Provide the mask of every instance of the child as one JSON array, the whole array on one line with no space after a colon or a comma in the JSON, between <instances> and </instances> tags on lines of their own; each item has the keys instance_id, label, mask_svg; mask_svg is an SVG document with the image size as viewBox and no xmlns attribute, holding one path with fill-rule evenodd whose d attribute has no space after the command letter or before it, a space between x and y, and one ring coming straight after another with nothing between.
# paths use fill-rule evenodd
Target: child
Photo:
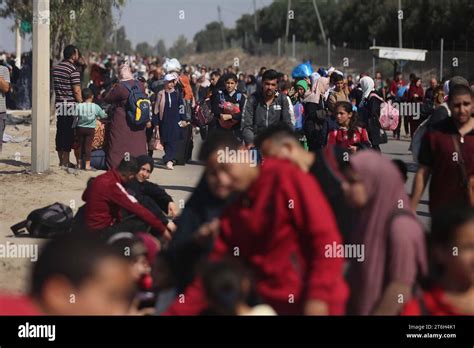
<instances>
[{"instance_id":1,"label":"child","mask_svg":"<svg viewBox=\"0 0 474 348\"><path fill-rule=\"evenodd\" d=\"M182 128L187 125L183 98L181 93L175 89L179 76L173 72L165 76L165 89L159 92L156 100L154 113L159 116L159 126L160 140L164 148L165 155L161 163L165 164L167 169L173 170L177 155L178 142L183 139L183 135Z\"/></svg>"},{"instance_id":2,"label":"child","mask_svg":"<svg viewBox=\"0 0 474 348\"><path fill-rule=\"evenodd\" d=\"M446 207L441 213L433 216L432 229L430 236L431 262L431 278L426 290L418 297L407 303L401 314L406 315L436 315L441 316L464 315L474 315L474 209L470 207Z\"/></svg>"},{"instance_id":3,"label":"child","mask_svg":"<svg viewBox=\"0 0 474 348\"><path fill-rule=\"evenodd\" d=\"M96 118L106 118L107 116L104 110L96 104L92 102L93 98L93 93L91 89L86 88L82 90L82 95L85 102L78 104L76 108L76 112L78 117L78 123L76 127L76 141L78 146L76 155L79 169L84 169L87 171L96 170L90 166L92 145L94 137L96 125ZM85 160L85 168L83 162Z\"/></svg>"},{"instance_id":4,"label":"child","mask_svg":"<svg viewBox=\"0 0 474 348\"><path fill-rule=\"evenodd\" d=\"M371 146L366 129L362 127L357 126L358 121L357 119L357 115L352 109L352 103L345 101L336 103L334 108L337 127L329 132L328 137L328 145L338 145L349 150L353 153L361 149L370 148Z\"/></svg>"},{"instance_id":5,"label":"child","mask_svg":"<svg viewBox=\"0 0 474 348\"><path fill-rule=\"evenodd\" d=\"M232 73L224 75L225 88L220 90L216 93L214 93L211 99L212 110L214 114L216 122L215 123L215 127L219 129L230 130L240 140L242 137L240 128L242 113L245 102L245 97L241 92L237 91L237 84L238 80L236 75Z\"/></svg>"},{"instance_id":6,"label":"child","mask_svg":"<svg viewBox=\"0 0 474 348\"><path fill-rule=\"evenodd\" d=\"M269 306L262 304L251 307L249 302L252 292L252 284L251 279L247 271L238 263L232 259L225 259L220 261L208 264L202 273L202 279L208 303L208 308L200 315L276 315L275 311Z\"/></svg>"}]
</instances>

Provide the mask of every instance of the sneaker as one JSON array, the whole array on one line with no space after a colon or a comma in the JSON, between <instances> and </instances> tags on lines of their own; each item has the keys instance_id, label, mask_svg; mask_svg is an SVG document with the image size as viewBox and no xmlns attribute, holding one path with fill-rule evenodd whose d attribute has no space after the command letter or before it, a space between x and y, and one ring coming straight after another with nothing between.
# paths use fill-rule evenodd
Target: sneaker
<instances>
[{"instance_id":1,"label":"sneaker","mask_svg":"<svg viewBox=\"0 0 474 348\"><path fill-rule=\"evenodd\" d=\"M173 163L172 161L168 161L166 165L167 169L169 170L173 170Z\"/></svg>"}]
</instances>

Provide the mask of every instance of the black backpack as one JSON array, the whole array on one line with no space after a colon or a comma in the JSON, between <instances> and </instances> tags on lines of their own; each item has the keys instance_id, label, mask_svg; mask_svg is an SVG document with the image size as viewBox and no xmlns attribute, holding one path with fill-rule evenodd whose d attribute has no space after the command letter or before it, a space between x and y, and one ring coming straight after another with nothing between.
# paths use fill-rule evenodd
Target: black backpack
<instances>
[{"instance_id":1,"label":"black backpack","mask_svg":"<svg viewBox=\"0 0 474 348\"><path fill-rule=\"evenodd\" d=\"M73 210L68 206L57 202L53 204L33 211L27 216L27 219L10 227L16 237L17 236L22 233L25 228L32 237L37 238L52 238L57 235L70 232L73 220Z\"/></svg>"}]
</instances>

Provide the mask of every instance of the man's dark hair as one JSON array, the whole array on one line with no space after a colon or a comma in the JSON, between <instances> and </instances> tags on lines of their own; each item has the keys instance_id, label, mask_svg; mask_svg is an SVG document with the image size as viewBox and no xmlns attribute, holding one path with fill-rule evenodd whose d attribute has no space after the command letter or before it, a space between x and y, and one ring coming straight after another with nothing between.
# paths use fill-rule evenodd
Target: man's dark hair
<instances>
[{"instance_id":1,"label":"man's dark hair","mask_svg":"<svg viewBox=\"0 0 474 348\"><path fill-rule=\"evenodd\" d=\"M468 80L461 76L453 76L453 77L449 79L449 91L457 85L464 85L468 87L470 86Z\"/></svg>"},{"instance_id":2,"label":"man's dark hair","mask_svg":"<svg viewBox=\"0 0 474 348\"><path fill-rule=\"evenodd\" d=\"M65 60L67 60L71 58L75 53L77 49L74 45L69 45L65 47L63 51L63 56Z\"/></svg>"},{"instance_id":3,"label":"man's dark hair","mask_svg":"<svg viewBox=\"0 0 474 348\"><path fill-rule=\"evenodd\" d=\"M281 91L286 91L291 89L291 82L287 80L288 81L282 80L281 80L278 85L278 89Z\"/></svg>"},{"instance_id":4,"label":"man's dark hair","mask_svg":"<svg viewBox=\"0 0 474 348\"><path fill-rule=\"evenodd\" d=\"M277 140L281 140L286 138L290 138L294 140L298 141L298 137L291 127L285 123L281 122L272 125L266 128L260 132L257 136L255 140L255 145L257 148L261 147L264 142L269 139Z\"/></svg>"},{"instance_id":5,"label":"man's dark hair","mask_svg":"<svg viewBox=\"0 0 474 348\"><path fill-rule=\"evenodd\" d=\"M221 76L221 73L219 71L215 70L216 71L212 71L210 75L210 77L215 76Z\"/></svg>"},{"instance_id":6,"label":"man's dark hair","mask_svg":"<svg viewBox=\"0 0 474 348\"><path fill-rule=\"evenodd\" d=\"M332 83L336 83L340 81L343 81L344 79L343 75L342 75L338 73L333 73L331 76Z\"/></svg>"},{"instance_id":7,"label":"man's dark hair","mask_svg":"<svg viewBox=\"0 0 474 348\"><path fill-rule=\"evenodd\" d=\"M139 172L140 168L137 161L135 157L130 156L129 158L123 158L118 167L118 170L120 174L124 176L133 175L137 174Z\"/></svg>"},{"instance_id":8,"label":"man's dark hair","mask_svg":"<svg viewBox=\"0 0 474 348\"><path fill-rule=\"evenodd\" d=\"M434 212L431 225L431 231L429 238L432 243L436 245L449 246L449 243L453 241L455 237L454 233L458 228L467 223L474 220L474 208L470 207L453 205L451 206L447 206Z\"/></svg>"},{"instance_id":9,"label":"man's dark hair","mask_svg":"<svg viewBox=\"0 0 474 348\"><path fill-rule=\"evenodd\" d=\"M82 94L83 100L86 100L91 98L92 96L93 98L93 93L91 89L89 88L85 88L83 89L82 90Z\"/></svg>"},{"instance_id":10,"label":"man's dark hair","mask_svg":"<svg viewBox=\"0 0 474 348\"><path fill-rule=\"evenodd\" d=\"M472 98L473 94L473 93L471 89L467 86L462 84L457 84L459 85L455 85L452 89L450 89L448 97L448 105L452 100L453 98L462 95L470 95Z\"/></svg>"},{"instance_id":11,"label":"man's dark hair","mask_svg":"<svg viewBox=\"0 0 474 348\"><path fill-rule=\"evenodd\" d=\"M240 146L238 139L232 134L226 131L219 130L215 130L210 132L207 138L203 143L200 150L199 156L199 160L204 162L208 160L210 156L220 149L228 148L230 150L237 150Z\"/></svg>"},{"instance_id":12,"label":"man's dark hair","mask_svg":"<svg viewBox=\"0 0 474 348\"><path fill-rule=\"evenodd\" d=\"M262 76L262 82L265 81L278 80L278 76L279 76L277 71L273 69L269 69L264 72Z\"/></svg>"},{"instance_id":13,"label":"man's dark hair","mask_svg":"<svg viewBox=\"0 0 474 348\"><path fill-rule=\"evenodd\" d=\"M226 73L228 74L224 75L224 82L227 82L228 80L232 80L236 82L237 84L238 80L237 75L233 73Z\"/></svg>"},{"instance_id":14,"label":"man's dark hair","mask_svg":"<svg viewBox=\"0 0 474 348\"><path fill-rule=\"evenodd\" d=\"M33 268L30 287L30 294L36 298L41 298L43 289L46 282L54 276L60 276L66 278L74 287L79 288L88 280L94 276L98 265L102 260L111 257L121 258L120 254L110 247L97 237L87 234L81 234L72 236L69 234L63 234L48 242L43 248Z\"/></svg>"}]
</instances>

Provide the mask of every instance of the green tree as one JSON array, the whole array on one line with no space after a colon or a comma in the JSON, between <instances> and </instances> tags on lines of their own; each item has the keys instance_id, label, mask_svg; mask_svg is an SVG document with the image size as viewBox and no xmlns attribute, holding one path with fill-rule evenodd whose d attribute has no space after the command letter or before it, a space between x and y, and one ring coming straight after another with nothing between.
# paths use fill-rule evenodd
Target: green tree
<instances>
[{"instance_id":1,"label":"green tree","mask_svg":"<svg viewBox=\"0 0 474 348\"><path fill-rule=\"evenodd\" d=\"M132 47L131 41L127 39L125 28L126 27L122 26L115 32L116 37L114 37L115 42L115 46L117 51L129 54L133 52Z\"/></svg>"},{"instance_id":2,"label":"green tree","mask_svg":"<svg viewBox=\"0 0 474 348\"><path fill-rule=\"evenodd\" d=\"M193 44L188 42L185 36L181 34L178 38L174 43L172 47L170 47L169 52L169 56L174 58L178 58L179 59L188 54L194 51Z\"/></svg>"},{"instance_id":3,"label":"green tree","mask_svg":"<svg viewBox=\"0 0 474 348\"><path fill-rule=\"evenodd\" d=\"M153 55L153 47L151 46L146 42L141 42L136 45L135 52L141 55L142 56L149 56Z\"/></svg>"},{"instance_id":4,"label":"green tree","mask_svg":"<svg viewBox=\"0 0 474 348\"><path fill-rule=\"evenodd\" d=\"M67 44L76 43L80 49L84 50L93 49L101 50L105 45L107 40L110 36L113 25L113 19L111 15L113 9L119 9L125 4L125 0L51 0L50 5L50 15L51 37L50 51L53 59L57 60L61 59L62 50ZM33 7L32 0L5 0L0 3L0 17L9 18L19 21L23 20L33 22L33 16L32 9Z\"/></svg>"},{"instance_id":5,"label":"green tree","mask_svg":"<svg viewBox=\"0 0 474 348\"><path fill-rule=\"evenodd\" d=\"M163 57L167 55L167 51L165 43L163 39L160 39L157 43L155 47L155 52L158 56Z\"/></svg>"}]
</instances>

